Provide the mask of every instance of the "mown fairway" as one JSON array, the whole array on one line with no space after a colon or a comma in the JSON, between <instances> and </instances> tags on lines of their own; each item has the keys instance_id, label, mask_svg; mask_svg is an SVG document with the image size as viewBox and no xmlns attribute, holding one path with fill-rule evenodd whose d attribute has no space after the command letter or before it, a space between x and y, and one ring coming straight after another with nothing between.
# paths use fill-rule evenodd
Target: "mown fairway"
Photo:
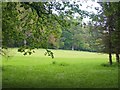
<instances>
[{"instance_id":1,"label":"mown fairway","mask_svg":"<svg viewBox=\"0 0 120 90\"><path fill-rule=\"evenodd\" d=\"M53 60L51 57L45 56L44 55L45 50L42 49L36 50L36 53L30 56L24 56L20 53L14 51L18 51L16 49L12 49L9 51L13 51L9 53L13 56L7 59L3 57L3 81L3 88L6 87L20 88L24 87L35 88L59 88L61 87L66 88L64 87L71 88L113 88L118 87L118 70L117 65L109 66L105 66L103 65L108 63L108 56L104 54L100 54L87 52L63 50L52 50L54 53L55 57Z\"/></svg>"}]
</instances>

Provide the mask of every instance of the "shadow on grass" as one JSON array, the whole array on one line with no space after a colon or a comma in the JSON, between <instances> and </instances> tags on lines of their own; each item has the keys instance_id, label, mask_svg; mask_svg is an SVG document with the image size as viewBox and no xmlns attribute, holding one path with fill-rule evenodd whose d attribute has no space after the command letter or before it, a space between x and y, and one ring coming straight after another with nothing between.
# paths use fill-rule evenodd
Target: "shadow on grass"
<instances>
[{"instance_id":1,"label":"shadow on grass","mask_svg":"<svg viewBox=\"0 0 120 90\"><path fill-rule=\"evenodd\" d=\"M111 65L108 63L102 63L101 66L106 67L120 67L120 63L113 62L113 64Z\"/></svg>"}]
</instances>

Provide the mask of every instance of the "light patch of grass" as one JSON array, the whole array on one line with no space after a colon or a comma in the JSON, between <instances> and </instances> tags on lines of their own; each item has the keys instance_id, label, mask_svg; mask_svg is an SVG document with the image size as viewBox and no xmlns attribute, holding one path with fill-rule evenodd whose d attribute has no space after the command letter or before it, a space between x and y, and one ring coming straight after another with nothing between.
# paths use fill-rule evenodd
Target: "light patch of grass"
<instances>
[{"instance_id":1,"label":"light patch of grass","mask_svg":"<svg viewBox=\"0 0 120 90\"><path fill-rule=\"evenodd\" d=\"M45 50L43 49L34 50L37 52L35 54L24 56L20 53L16 52L17 51L17 49L13 49L14 53L15 52L14 56L7 61L6 61L4 57L3 58L3 87L14 87L18 88L20 87L39 88L61 88L59 87L66 88L64 87L71 88L114 88L118 87L118 67L116 66L106 67L103 65L101 64L105 64L108 63L108 55L104 54L93 53L89 52L76 51L64 50L51 50L54 52L55 58L53 59L44 55Z\"/></svg>"}]
</instances>

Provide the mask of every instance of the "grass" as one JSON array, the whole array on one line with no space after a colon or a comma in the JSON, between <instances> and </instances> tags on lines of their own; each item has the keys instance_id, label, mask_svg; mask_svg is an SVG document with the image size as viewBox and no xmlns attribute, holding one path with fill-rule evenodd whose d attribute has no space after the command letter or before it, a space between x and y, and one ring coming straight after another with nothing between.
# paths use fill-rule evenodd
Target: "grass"
<instances>
[{"instance_id":1,"label":"grass","mask_svg":"<svg viewBox=\"0 0 120 90\"><path fill-rule=\"evenodd\" d=\"M78 51L60 50L51 50L54 52L55 58L53 59L50 57L44 56L45 49L34 50L36 51L36 53L31 55L32 56L24 56L20 53L18 53L16 49L11 49L9 53L13 56L7 59L4 56L3 59L3 70L2 79L3 87L16 88L117 88L118 86L118 70L117 65L110 66L106 65L108 62L108 57L106 54L102 54L87 52Z\"/></svg>"}]
</instances>

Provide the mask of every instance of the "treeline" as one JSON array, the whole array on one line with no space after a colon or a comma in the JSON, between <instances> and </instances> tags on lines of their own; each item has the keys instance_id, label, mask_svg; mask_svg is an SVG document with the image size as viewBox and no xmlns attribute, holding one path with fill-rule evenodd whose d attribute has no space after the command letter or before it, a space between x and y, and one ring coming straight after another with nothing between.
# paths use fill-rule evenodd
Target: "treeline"
<instances>
[{"instance_id":1,"label":"treeline","mask_svg":"<svg viewBox=\"0 0 120 90\"><path fill-rule=\"evenodd\" d=\"M46 48L49 56L54 54L47 49L53 48L51 49L59 49L78 50L96 52L108 53L109 55L109 61L111 65L112 63L112 54L116 54L116 61L119 62L120 46L120 17L119 19L120 12L119 10L120 4L119 2L115 3L108 2L100 3L102 9L96 8L98 12L98 14L96 15L80 9L81 4L79 4L75 2L72 3L68 2L7 2L2 3L2 15L3 13L2 22L2 46L3 48L12 47L19 47L18 51L23 52L31 54L31 50L35 48ZM93 20L92 21L86 24L82 22L84 17L89 17ZM75 13L80 14L76 17L74 17ZM56 11L58 13L53 13ZM28 50L26 52L26 49L30 49Z\"/></svg>"},{"instance_id":2,"label":"treeline","mask_svg":"<svg viewBox=\"0 0 120 90\"><path fill-rule=\"evenodd\" d=\"M89 30L90 26L88 25L83 25L82 20L84 16L83 15L87 16L88 12L82 11L77 7L80 5L73 3L75 4L66 3L68 2L62 4L66 5L64 7L68 7L72 9L68 10L63 9L62 12L60 8L63 8L61 5L60 3L44 3L46 2L35 3L29 4L31 3L21 3L17 2L19 3L3 3L3 11L2 13L4 14L3 19L3 43L2 43L4 47L19 47L24 46L31 47L35 48L35 47L39 48L43 48L62 49L77 50L92 51L96 51L92 46L94 41L89 39L93 38L92 37L91 31ZM51 5L59 11L59 15L52 13L52 7ZM75 20L74 13L76 13L76 12L81 14L81 16L78 16ZM40 7L42 8L39 10L36 9ZM39 13L43 13L41 14L39 16ZM48 11L46 10L48 7ZM43 8L47 7L46 8L46 9ZM44 12L41 11L43 10Z\"/></svg>"},{"instance_id":3,"label":"treeline","mask_svg":"<svg viewBox=\"0 0 120 90\"><path fill-rule=\"evenodd\" d=\"M55 49L59 49L72 50L87 51L94 52L98 52L99 50L99 46L97 45L101 42L97 42L98 35L99 37L100 35L97 30L92 29L95 27L91 25L89 25L81 26L81 24L77 25L72 24L69 28L65 29L62 30L61 36L58 41L53 43L49 44L49 48ZM53 39L52 41L54 41ZM55 43L57 44L54 44Z\"/></svg>"},{"instance_id":4,"label":"treeline","mask_svg":"<svg viewBox=\"0 0 120 90\"><path fill-rule=\"evenodd\" d=\"M44 45L39 45L38 49L39 48L46 48L47 45L47 48L52 49L56 49L73 50L86 51L95 52L99 52L100 47L97 45L101 43L98 41L98 37L100 37L100 34L97 29L95 30L94 31L94 26L90 24L84 25L82 27L82 20L78 19L80 18L78 16L77 19L72 19L67 21L70 22L71 22L70 24L69 27L65 28L61 28L60 26L55 25L54 27L56 31L53 33L52 34L53 30L51 30L51 34L49 31L48 35L45 35L47 36L42 39L46 38L45 39L48 41L45 43L42 44ZM18 38L15 36L15 38L17 39L13 39L10 43L9 40L7 44L7 42L5 42L8 48L9 47L13 48L17 47L17 48L22 46L33 47L32 43L35 43L33 42L32 42L31 38L34 38L30 35L25 35L27 36L25 40L25 38L17 40ZM75 23L78 23L79 21L79 24L73 24ZM6 39L7 37L7 35L6 35ZM9 34L7 33L6 33L5 34ZM24 31L23 33L25 33ZM73 23L72 22L75 22ZM15 35L15 32L14 34Z\"/></svg>"}]
</instances>

